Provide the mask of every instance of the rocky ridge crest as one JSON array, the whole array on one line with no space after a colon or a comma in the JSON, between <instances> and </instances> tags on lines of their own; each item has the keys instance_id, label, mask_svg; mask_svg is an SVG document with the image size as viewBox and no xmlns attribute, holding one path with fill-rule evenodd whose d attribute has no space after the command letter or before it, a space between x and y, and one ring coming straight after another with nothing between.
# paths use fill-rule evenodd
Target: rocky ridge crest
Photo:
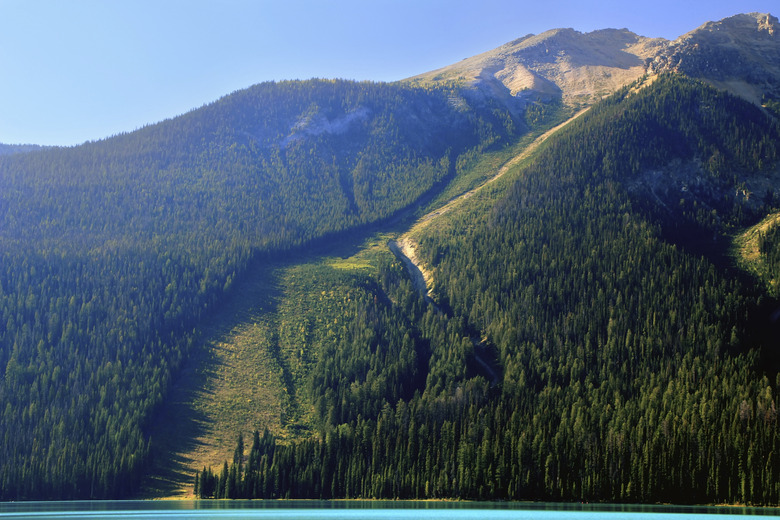
<instances>
[{"instance_id":1,"label":"rocky ridge crest","mask_svg":"<svg viewBox=\"0 0 780 520\"><path fill-rule=\"evenodd\" d=\"M717 22L709 22L671 42L664 52L655 57L649 64L648 71L653 73L664 72L676 72L707 81L718 87L731 91L756 103L760 103L765 95L777 98L780 94L780 24L774 15L760 13L736 15Z\"/></svg>"},{"instance_id":2,"label":"rocky ridge crest","mask_svg":"<svg viewBox=\"0 0 780 520\"><path fill-rule=\"evenodd\" d=\"M626 29L606 29L585 33L570 29L555 29L536 35L527 35L490 51L463 60L455 64L404 80L413 83L459 83L469 85L476 93L495 98L520 108L529 102L559 99L568 105L590 104L646 74L678 72L707 81L720 88L726 89L759 104L765 95L780 99L780 22L771 14L751 13L737 15L715 22L709 22L673 41L641 36Z\"/></svg>"}]
</instances>

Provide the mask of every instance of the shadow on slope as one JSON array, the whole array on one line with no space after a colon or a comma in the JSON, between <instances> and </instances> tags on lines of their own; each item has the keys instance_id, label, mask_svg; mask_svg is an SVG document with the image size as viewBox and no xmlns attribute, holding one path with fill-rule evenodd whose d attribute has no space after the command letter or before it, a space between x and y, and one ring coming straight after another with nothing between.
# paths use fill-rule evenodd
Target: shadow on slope
<instances>
[{"instance_id":1,"label":"shadow on slope","mask_svg":"<svg viewBox=\"0 0 780 520\"><path fill-rule=\"evenodd\" d=\"M170 387L168 397L153 418L148 429L152 442L152 467L140 493L141 498L158 498L191 495L194 482L194 469L219 464L236 440L232 436L252 422L255 428L280 429L280 390L285 377L278 360L273 358L271 345L265 343L266 320L276 312L280 293L277 275L279 263L255 264L237 283L220 308L203 325L197 342ZM256 409L251 413L245 413L248 405Z\"/></svg>"}]
</instances>

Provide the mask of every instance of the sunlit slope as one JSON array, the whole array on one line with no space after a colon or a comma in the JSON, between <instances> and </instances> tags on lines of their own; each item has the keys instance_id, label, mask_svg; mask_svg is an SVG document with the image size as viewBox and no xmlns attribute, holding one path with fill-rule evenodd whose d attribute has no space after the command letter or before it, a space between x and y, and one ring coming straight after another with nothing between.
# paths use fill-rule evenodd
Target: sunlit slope
<instances>
[{"instance_id":1,"label":"sunlit slope","mask_svg":"<svg viewBox=\"0 0 780 520\"><path fill-rule=\"evenodd\" d=\"M639 78L646 72L647 62L665 50L670 43L662 38L647 38L626 30L607 29L584 33L571 29L553 29L537 35L528 35L489 51L460 61L449 66L410 78L406 81L420 84L457 83L470 85L500 100L534 101L538 99L559 99L569 105L590 104Z\"/></svg>"},{"instance_id":2,"label":"sunlit slope","mask_svg":"<svg viewBox=\"0 0 780 520\"><path fill-rule=\"evenodd\" d=\"M778 232L780 221L780 213L770 213L767 217L757 224L748 228L736 236L734 242L734 254L741 266L752 273L760 280L766 284L769 292L775 297L779 294L780 284L780 265L778 261L778 246L780 239Z\"/></svg>"}]
</instances>

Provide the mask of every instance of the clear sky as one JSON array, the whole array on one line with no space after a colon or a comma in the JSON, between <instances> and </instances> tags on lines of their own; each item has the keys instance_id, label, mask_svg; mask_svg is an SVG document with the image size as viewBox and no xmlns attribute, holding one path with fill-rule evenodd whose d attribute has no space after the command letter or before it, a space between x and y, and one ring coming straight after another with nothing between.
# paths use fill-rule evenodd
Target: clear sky
<instances>
[{"instance_id":1,"label":"clear sky","mask_svg":"<svg viewBox=\"0 0 780 520\"><path fill-rule=\"evenodd\" d=\"M603 28L627 28L640 35L673 39L707 22L742 12L768 12L780 16L778 0L355 0L0 0L0 143L70 145L98 139L184 113L239 89L267 80L323 78L394 81L451 64L530 33L538 34L552 28L569 27L585 32Z\"/></svg>"}]
</instances>

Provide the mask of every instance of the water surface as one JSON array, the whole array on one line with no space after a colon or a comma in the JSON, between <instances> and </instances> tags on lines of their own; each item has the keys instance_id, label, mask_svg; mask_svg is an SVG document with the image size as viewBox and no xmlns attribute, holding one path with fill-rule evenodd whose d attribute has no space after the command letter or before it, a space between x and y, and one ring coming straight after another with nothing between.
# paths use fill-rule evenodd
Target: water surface
<instances>
[{"instance_id":1,"label":"water surface","mask_svg":"<svg viewBox=\"0 0 780 520\"><path fill-rule=\"evenodd\" d=\"M0 517L15 520L33 519L38 520L60 519L77 520L143 520L148 519L177 520L237 520L260 519L307 520L330 519L363 520L610 520L726 520L730 518L773 517L780 518L780 508L764 508L676 506L561 504L506 502L369 501L211 501L100 501L0 503Z\"/></svg>"}]
</instances>

